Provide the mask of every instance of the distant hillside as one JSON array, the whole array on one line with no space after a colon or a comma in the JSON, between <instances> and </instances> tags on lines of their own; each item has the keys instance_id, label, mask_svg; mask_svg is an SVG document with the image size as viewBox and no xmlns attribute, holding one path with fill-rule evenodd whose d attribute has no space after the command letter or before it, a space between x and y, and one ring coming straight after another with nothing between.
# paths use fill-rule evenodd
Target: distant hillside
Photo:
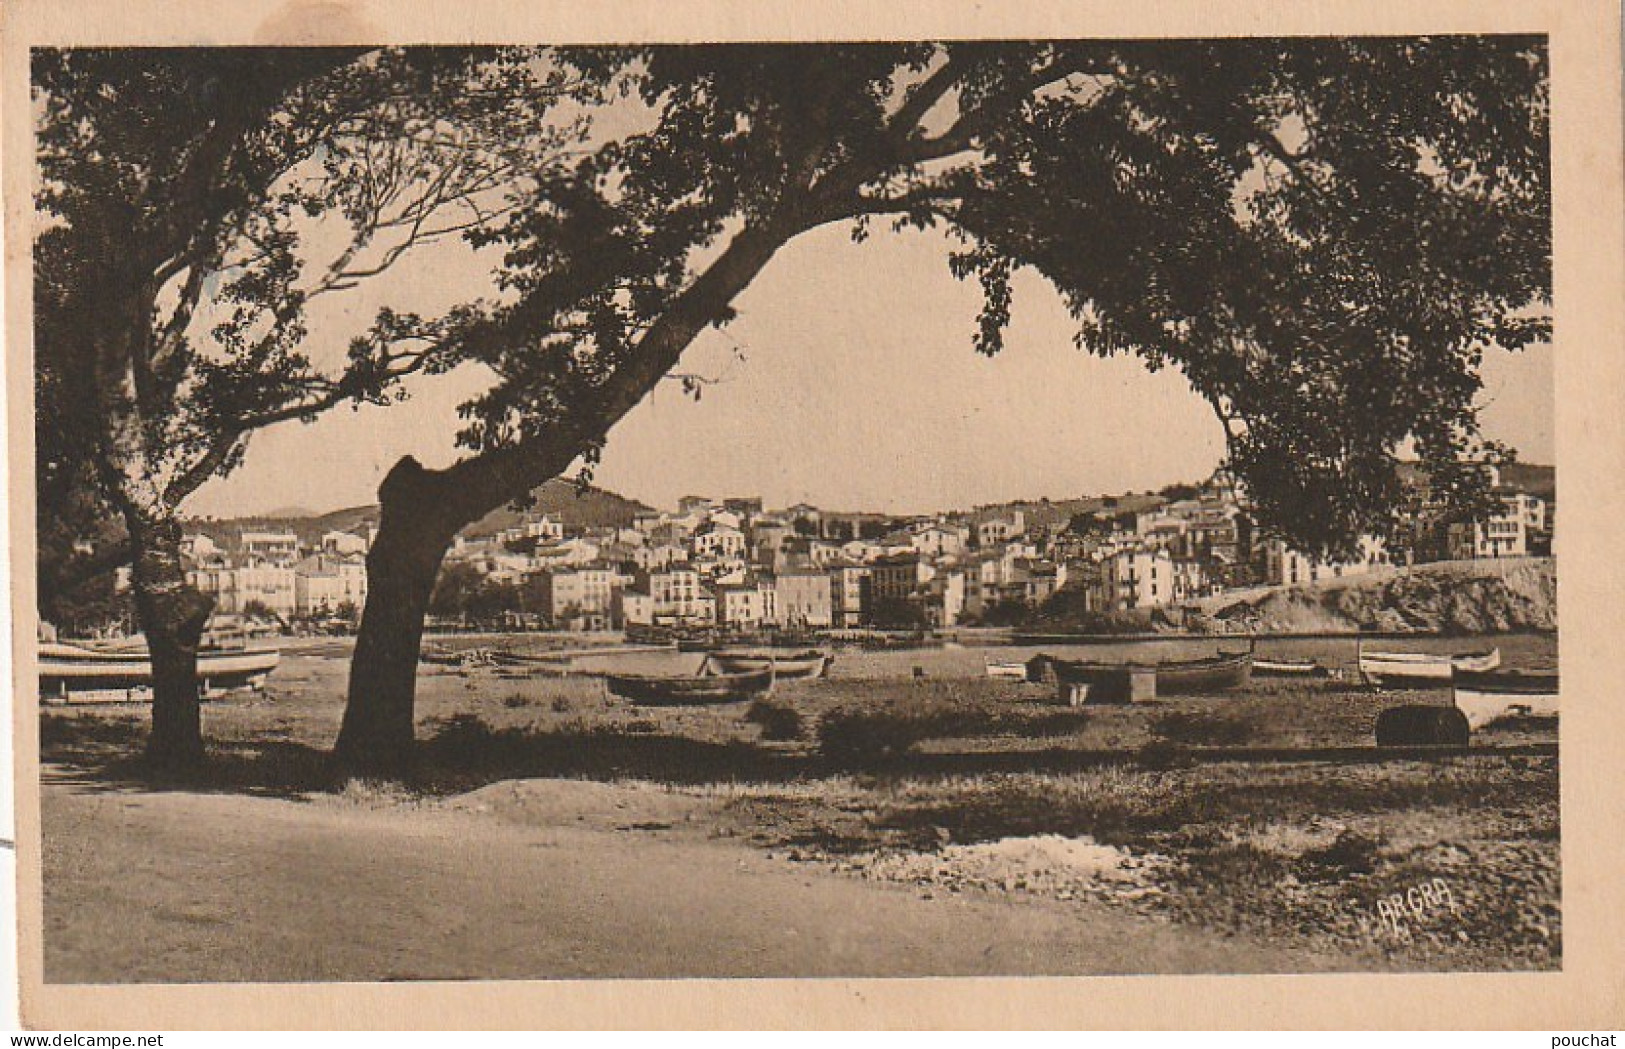
<instances>
[{"instance_id":1,"label":"distant hillside","mask_svg":"<svg viewBox=\"0 0 1625 1049\"><path fill-rule=\"evenodd\" d=\"M960 516L974 523L979 523L1019 510L1023 512L1029 525L1042 528L1057 523L1064 525L1077 515L1084 513L1102 513L1106 515L1129 512L1143 512L1168 502L1170 496L1148 492L1143 494L1131 493L1115 496L1098 496L1056 500L1019 500L1003 503L982 505ZM1501 480L1503 484L1550 501L1555 500L1556 486L1554 466L1525 463L1514 463L1501 468ZM1421 477L1417 462L1402 462L1399 468L1400 476L1408 483L1415 483Z\"/></svg>"},{"instance_id":2,"label":"distant hillside","mask_svg":"<svg viewBox=\"0 0 1625 1049\"><path fill-rule=\"evenodd\" d=\"M573 480L555 478L533 490L535 504L528 512L549 514L563 521L567 528L629 526L636 514L650 510L646 505L594 486L580 491ZM365 524L377 525L380 510L376 504L338 510L316 516L264 515L229 519L195 520L188 523L188 530L206 534L222 545L233 544L243 530L294 531L304 545L315 546L328 531L355 531ZM462 534L472 537L491 535L520 521L524 512L510 506L499 509L465 529Z\"/></svg>"},{"instance_id":3,"label":"distant hillside","mask_svg":"<svg viewBox=\"0 0 1625 1049\"><path fill-rule=\"evenodd\" d=\"M527 510L517 510L511 507L501 508L463 530L463 534L472 537L490 535L517 524L524 513L545 513L563 521L567 527L629 527L637 514L652 511L645 504L597 487L579 489L574 481L556 477L533 490L534 505Z\"/></svg>"},{"instance_id":4,"label":"distant hillside","mask_svg":"<svg viewBox=\"0 0 1625 1049\"><path fill-rule=\"evenodd\" d=\"M1556 492L1555 466L1519 462L1506 465L1500 468L1500 479L1503 484L1548 501L1554 500ZM1417 483L1422 476L1418 462L1400 463L1400 477L1408 483Z\"/></svg>"},{"instance_id":5,"label":"distant hillside","mask_svg":"<svg viewBox=\"0 0 1625 1049\"><path fill-rule=\"evenodd\" d=\"M1549 501L1554 500L1556 493L1555 466L1520 463L1513 463L1502 468L1500 472L1502 483Z\"/></svg>"},{"instance_id":6,"label":"distant hillside","mask_svg":"<svg viewBox=\"0 0 1625 1049\"><path fill-rule=\"evenodd\" d=\"M1086 513L1103 513L1107 515L1129 512L1141 512L1167 502L1165 498L1155 493L1086 497L1058 500L1020 500L1007 503L980 506L967 516L973 522L980 523L1018 510L1022 511L1029 526L1045 528L1053 524L1065 525L1076 515Z\"/></svg>"},{"instance_id":7,"label":"distant hillside","mask_svg":"<svg viewBox=\"0 0 1625 1049\"><path fill-rule=\"evenodd\" d=\"M379 514L376 505L341 510L318 516L255 515L246 517L202 520L197 518L186 523L186 531L207 535L223 548L232 549L243 531L294 532L303 546L316 546L324 534L330 531L351 531L365 521L376 523Z\"/></svg>"}]
</instances>

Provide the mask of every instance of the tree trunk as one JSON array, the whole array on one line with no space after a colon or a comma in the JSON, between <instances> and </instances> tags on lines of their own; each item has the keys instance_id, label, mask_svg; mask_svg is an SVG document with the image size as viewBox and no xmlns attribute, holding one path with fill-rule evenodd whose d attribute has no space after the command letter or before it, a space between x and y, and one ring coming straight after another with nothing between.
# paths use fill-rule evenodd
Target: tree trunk
<instances>
[{"instance_id":1,"label":"tree trunk","mask_svg":"<svg viewBox=\"0 0 1625 1049\"><path fill-rule=\"evenodd\" d=\"M368 592L351 670L346 707L336 747L339 762L352 771L393 776L409 770L414 734L415 683L425 616L438 571L455 531L464 522L446 523L447 475L428 471L408 456L393 468L380 487L380 527L367 559Z\"/></svg>"},{"instance_id":2,"label":"tree trunk","mask_svg":"<svg viewBox=\"0 0 1625 1049\"><path fill-rule=\"evenodd\" d=\"M410 770L414 732L415 681L426 609L439 568L455 532L496 508L526 495L533 487L561 473L579 455L597 442L660 381L702 329L726 316L731 302L801 227L787 222L740 232L722 254L647 331L627 364L617 369L595 402L577 407L550 432L504 448L482 452L442 470L428 471L409 456L396 464L380 487L381 525L368 559L368 596L352 664L346 709L336 747L337 758L348 770L392 776Z\"/></svg>"},{"instance_id":3,"label":"tree trunk","mask_svg":"<svg viewBox=\"0 0 1625 1049\"><path fill-rule=\"evenodd\" d=\"M132 549L132 588L141 627L147 641L153 676L152 726L147 749L148 760L165 768L195 767L204 756L196 653L214 601L187 584L180 554L181 526L171 514L153 516L131 509L125 513Z\"/></svg>"}]
</instances>

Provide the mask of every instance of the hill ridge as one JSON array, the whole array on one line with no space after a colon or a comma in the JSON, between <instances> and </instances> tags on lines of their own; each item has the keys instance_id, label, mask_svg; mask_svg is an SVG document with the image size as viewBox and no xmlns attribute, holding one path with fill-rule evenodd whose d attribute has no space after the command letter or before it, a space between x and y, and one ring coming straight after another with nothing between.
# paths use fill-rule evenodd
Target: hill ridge
<instances>
[{"instance_id":1,"label":"hill ridge","mask_svg":"<svg viewBox=\"0 0 1625 1049\"><path fill-rule=\"evenodd\" d=\"M547 513L563 521L567 527L629 526L635 515L651 510L646 504L592 484L580 490L575 479L553 477L531 491L532 506L518 510L513 503L501 507L460 531L463 536L474 538L491 535L517 524L525 513ZM222 544L233 543L243 529L285 529L294 531L303 544L315 546L328 531L353 531L365 525L376 527L381 508L375 503L333 510L310 516L290 517L267 514L244 515L230 518L189 519L187 530L202 533Z\"/></svg>"}]
</instances>

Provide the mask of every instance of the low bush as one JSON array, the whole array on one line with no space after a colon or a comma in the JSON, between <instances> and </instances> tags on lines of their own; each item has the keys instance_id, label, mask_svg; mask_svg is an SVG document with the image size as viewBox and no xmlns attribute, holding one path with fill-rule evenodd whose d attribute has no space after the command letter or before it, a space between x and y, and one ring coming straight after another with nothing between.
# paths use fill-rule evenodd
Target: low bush
<instances>
[{"instance_id":1,"label":"low bush","mask_svg":"<svg viewBox=\"0 0 1625 1049\"><path fill-rule=\"evenodd\" d=\"M928 739L958 734L964 718L961 713L949 710L924 711L920 710L874 711L838 709L827 713L820 719L817 734L821 753L832 760L863 762L895 756Z\"/></svg>"},{"instance_id":2,"label":"low bush","mask_svg":"<svg viewBox=\"0 0 1625 1049\"><path fill-rule=\"evenodd\" d=\"M1134 753L1135 763L1142 768L1155 771L1165 771L1193 767L1194 761L1186 745L1166 738L1156 738L1136 749Z\"/></svg>"},{"instance_id":3,"label":"low bush","mask_svg":"<svg viewBox=\"0 0 1625 1049\"><path fill-rule=\"evenodd\" d=\"M1254 726L1247 720L1199 711L1171 711L1153 718L1147 727L1154 737L1173 742L1191 745L1233 746L1247 742L1255 736Z\"/></svg>"},{"instance_id":4,"label":"low bush","mask_svg":"<svg viewBox=\"0 0 1625 1049\"><path fill-rule=\"evenodd\" d=\"M1060 735L1079 730L1089 715L1081 710L998 702L965 694L951 686L919 689L916 694L879 710L857 704L836 707L820 717L816 734L822 754L835 760L862 761L897 755L926 740L1004 735L1038 737Z\"/></svg>"},{"instance_id":5,"label":"low bush","mask_svg":"<svg viewBox=\"0 0 1625 1049\"><path fill-rule=\"evenodd\" d=\"M1367 874L1375 870L1383 842L1379 839L1348 828L1339 833L1335 840L1323 847L1304 852L1300 858L1300 874L1314 880L1335 880L1353 874Z\"/></svg>"},{"instance_id":6,"label":"low bush","mask_svg":"<svg viewBox=\"0 0 1625 1049\"><path fill-rule=\"evenodd\" d=\"M761 727L763 738L770 741L787 742L800 738L804 725L804 719L798 710L770 696L757 698L746 711L745 720Z\"/></svg>"},{"instance_id":7,"label":"low bush","mask_svg":"<svg viewBox=\"0 0 1625 1049\"><path fill-rule=\"evenodd\" d=\"M1096 634L1129 634L1150 632L1155 629L1157 622L1149 610L1115 611L1088 610L1081 591L1064 589L1058 591L1045 601L1032 621L1034 626L1047 630Z\"/></svg>"}]
</instances>

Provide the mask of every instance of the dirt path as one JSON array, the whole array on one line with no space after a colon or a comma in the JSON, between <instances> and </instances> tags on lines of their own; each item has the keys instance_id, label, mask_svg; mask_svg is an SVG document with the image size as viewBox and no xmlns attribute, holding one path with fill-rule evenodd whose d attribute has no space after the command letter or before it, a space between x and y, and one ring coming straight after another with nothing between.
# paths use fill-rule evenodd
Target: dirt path
<instances>
[{"instance_id":1,"label":"dirt path","mask_svg":"<svg viewBox=\"0 0 1625 1049\"><path fill-rule=\"evenodd\" d=\"M44 787L47 982L388 980L405 979L733 976L866 976L1291 971L1337 968L1339 959L1271 948L1117 913L1097 904L943 896L858 881L659 822L548 821L518 824L463 805L415 810L218 795L116 791L57 779Z\"/></svg>"}]
</instances>

